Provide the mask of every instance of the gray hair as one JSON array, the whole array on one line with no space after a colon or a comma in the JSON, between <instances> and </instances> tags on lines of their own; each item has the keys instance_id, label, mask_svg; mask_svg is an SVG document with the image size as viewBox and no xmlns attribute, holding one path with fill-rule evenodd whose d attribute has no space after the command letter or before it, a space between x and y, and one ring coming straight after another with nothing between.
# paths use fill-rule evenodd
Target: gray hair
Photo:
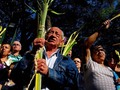
<instances>
[{"instance_id":1,"label":"gray hair","mask_svg":"<svg viewBox=\"0 0 120 90\"><path fill-rule=\"evenodd\" d=\"M64 32L59 28L62 32L62 36L61 34L63 41L65 39ZM48 33L52 27L51 27L47 29L46 33ZM58 28L57 26L56 28Z\"/></svg>"}]
</instances>

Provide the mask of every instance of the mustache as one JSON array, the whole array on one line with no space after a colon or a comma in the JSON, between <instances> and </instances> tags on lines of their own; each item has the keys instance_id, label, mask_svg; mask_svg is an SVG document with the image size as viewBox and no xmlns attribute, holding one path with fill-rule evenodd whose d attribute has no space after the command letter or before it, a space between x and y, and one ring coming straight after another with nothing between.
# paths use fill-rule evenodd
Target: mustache
<instances>
[{"instance_id":1,"label":"mustache","mask_svg":"<svg viewBox=\"0 0 120 90\"><path fill-rule=\"evenodd\" d=\"M48 42L52 40L56 40L56 37L52 36L50 36L47 40Z\"/></svg>"}]
</instances>

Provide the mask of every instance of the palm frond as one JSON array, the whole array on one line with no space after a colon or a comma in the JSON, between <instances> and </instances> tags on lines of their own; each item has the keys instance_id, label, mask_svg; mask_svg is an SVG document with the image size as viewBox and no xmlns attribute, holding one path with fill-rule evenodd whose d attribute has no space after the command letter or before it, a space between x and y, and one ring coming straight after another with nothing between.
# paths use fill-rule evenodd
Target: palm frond
<instances>
[{"instance_id":1,"label":"palm frond","mask_svg":"<svg viewBox=\"0 0 120 90\"><path fill-rule=\"evenodd\" d=\"M59 13L51 9L49 9L50 12L54 14L59 15L66 14L64 13Z\"/></svg>"},{"instance_id":2,"label":"palm frond","mask_svg":"<svg viewBox=\"0 0 120 90\"><path fill-rule=\"evenodd\" d=\"M120 52L116 50L115 51L116 54L119 58L120 61Z\"/></svg>"},{"instance_id":3,"label":"palm frond","mask_svg":"<svg viewBox=\"0 0 120 90\"><path fill-rule=\"evenodd\" d=\"M1 25L0 28L0 43L1 45L5 36L6 28L3 28Z\"/></svg>"},{"instance_id":4,"label":"palm frond","mask_svg":"<svg viewBox=\"0 0 120 90\"><path fill-rule=\"evenodd\" d=\"M25 5L35 13L38 11L36 10L35 10L29 6L29 5L25 3Z\"/></svg>"},{"instance_id":5,"label":"palm frond","mask_svg":"<svg viewBox=\"0 0 120 90\"><path fill-rule=\"evenodd\" d=\"M111 21L119 17L120 17L120 14L118 14L109 20L111 20Z\"/></svg>"},{"instance_id":6,"label":"palm frond","mask_svg":"<svg viewBox=\"0 0 120 90\"><path fill-rule=\"evenodd\" d=\"M72 33L68 40L66 45L64 45L66 46L62 48L64 48L63 51L62 55L66 56L72 48L76 43L76 40L79 34L81 29L78 30Z\"/></svg>"}]
</instances>

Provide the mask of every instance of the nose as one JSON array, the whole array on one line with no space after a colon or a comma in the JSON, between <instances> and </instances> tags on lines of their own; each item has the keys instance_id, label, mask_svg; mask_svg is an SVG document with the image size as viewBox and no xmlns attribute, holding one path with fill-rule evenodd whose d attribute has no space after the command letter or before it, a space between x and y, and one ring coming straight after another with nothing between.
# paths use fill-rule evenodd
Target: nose
<instances>
[{"instance_id":1,"label":"nose","mask_svg":"<svg viewBox=\"0 0 120 90\"><path fill-rule=\"evenodd\" d=\"M3 50L6 48L4 47L0 48Z\"/></svg>"},{"instance_id":2,"label":"nose","mask_svg":"<svg viewBox=\"0 0 120 90\"><path fill-rule=\"evenodd\" d=\"M103 53L103 50L98 50L98 53Z\"/></svg>"},{"instance_id":3,"label":"nose","mask_svg":"<svg viewBox=\"0 0 120 90\"><path fill-rule=\"evenodd\" d=\"M111 64L114 64L114 59L112 57L111 62Z\"/></svg>"},{"instance_id":4,"label":"nose","mask_svg":"<svg viewBox=\"0 0 120 90\"><path fill-rule=\"evenodd\" d=\"M51 36L56 36L56 34L57 33L53 32L52 31Z\"/></svg>"}]
</instances>

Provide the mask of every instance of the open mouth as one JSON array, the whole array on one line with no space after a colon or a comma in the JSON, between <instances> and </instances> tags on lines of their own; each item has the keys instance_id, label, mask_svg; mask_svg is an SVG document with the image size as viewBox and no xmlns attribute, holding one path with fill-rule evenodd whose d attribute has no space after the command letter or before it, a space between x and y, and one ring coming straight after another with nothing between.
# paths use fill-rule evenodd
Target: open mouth
<instances>
[{"instance_id":1,"label":"open mouth","mask_svg":"<svg viewBox=\"0 0 120 90\"><path fill-rule=\"evenodd\" d=\"M48 42L54 42L56 40L54 38L50 38L49 40L48 38Z\"/></svg>"}]
</instances>

